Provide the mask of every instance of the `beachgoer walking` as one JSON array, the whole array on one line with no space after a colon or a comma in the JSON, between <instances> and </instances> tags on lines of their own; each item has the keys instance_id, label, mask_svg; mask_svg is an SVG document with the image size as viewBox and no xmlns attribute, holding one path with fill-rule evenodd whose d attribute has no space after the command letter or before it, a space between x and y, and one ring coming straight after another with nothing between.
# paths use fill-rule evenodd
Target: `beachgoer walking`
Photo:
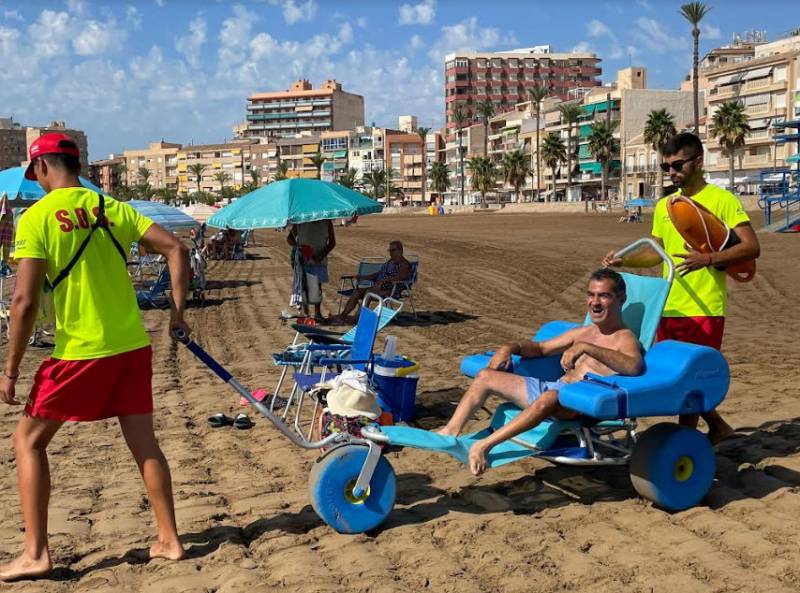
<instances>
[{"instance_id":1,"label":"beachgoer walking","mask_svg":"<svg viewBox=\"0 0 800 593\"><path fill-rule=\"evenodd\" d=\"M171 330L190 331L183 318L188 279L188 250L171 234L127 205L81 187L79 149L68 135L52 133L39 138L30 146L30 164L25 177L37 179L48 194L28 209L19 220L14 253L19 264L11 311L11 330L0 390L0 399L7 404L18 405L16 390L20 366L38 311L38 302L44 286L53 294L57 315L54 354L40 365L14 436L17 474L25 531L22 555L0 567L0 580L11 580L47 574L52 568L47 532L50 477L46 448L64 421L89 421L118 417L125 440L139 467L158 525L158 540L150 547L150 556L178 560L185 554L177 533L169 467L154 434L152 415L152 353L128 273L122 245L138 242L167 258L172 284Z\"/></svg>"},{"instance_id":2,"label":"beachgoer walking","mask_svg":"<svg viewBox=\"0 0 800 593\"><path fill-rule=\"evenodd\" d=\"M321 312L322 292L321 285L328 282L328 256L336 246L334 227L330 219L293 225L287 236L287 242L294 248L310 252L311 256L305 261L304 270L306 274L308 302L303 302L302 308L304 315L308 315L308 304L313 304L315 309L315 319L319 321L324 320Z\"/></svg>"},{"instance_id":3,"label":"beachgoer walking","mask_svg":"<svg viewBox=\"0 0 800 593\"><path fill-rule=\"evenodd\" d=\"M740 240L739 244L716 253L701 253L687 248L685 241L672 223L666 207L666 198L659 201L655 207L652 236L673 260L679 273L674 280L657 333L657 340L673 339L721 349L727 305L727 274L717 267L757 258L760 254L759 242L740 201L731 193L705 181L703 167L703 144L697 136L688 132L675 135L661 149L664 160L662 167L670 176L680 195L688 197L704 206L730 227ZM661 257L653 250L648 248L621 259L614 257L614 252L609 252L603 260L605 266L651 267L661 262ZM709 428L708 438L715 444L733 433L733 429L716 410L702 415ZM699 419L697 415L680 416L681 424L696 427Z\"/></svg>"}]
</instances>

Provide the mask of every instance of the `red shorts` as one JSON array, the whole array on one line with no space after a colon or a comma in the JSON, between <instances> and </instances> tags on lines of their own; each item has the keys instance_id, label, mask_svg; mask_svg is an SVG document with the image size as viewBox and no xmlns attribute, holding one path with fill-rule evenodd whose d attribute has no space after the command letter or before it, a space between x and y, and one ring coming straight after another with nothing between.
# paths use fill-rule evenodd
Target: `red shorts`
<instances>
[{"instance_id":1,"label":"red shorts","mask_svg":"<svg viewBox=\"0 0 800 593\"><path fill-rule=\"evenodd\" d=\"M42 419L66 421L91 421L126 415L153 414L152 390L152 349L148 346L136 350L100 359L76 360L46 359L38 369L25 409L27 415Z\"/></svg>"},{"instance_id":2,"label":"red shorts","mask_svg":"<svg viewBox=\"0 0 800 593\"><path fill-rule=\"evenodd\" d=\"M661 319L657 330L656 341L677 340L710 347L719 350L721 349L725 321L725 317L665 317Z\"/></svg>"}]
</instances>

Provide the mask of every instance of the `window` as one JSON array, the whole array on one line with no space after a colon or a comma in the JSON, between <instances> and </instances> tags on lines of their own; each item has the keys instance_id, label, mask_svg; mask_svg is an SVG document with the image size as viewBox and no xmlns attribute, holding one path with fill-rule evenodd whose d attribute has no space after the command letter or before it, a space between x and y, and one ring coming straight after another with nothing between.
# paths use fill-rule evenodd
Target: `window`
<instances>
[{"instance_id":1,"label":"window","mask_svg":"<svg viewBox=\"0 0 800 593\"><path fill-rule=\"evenodd\" d=\"M786 97L785 93L779 93L774 96L774 107L777 109L786 109Z\"/></svg>"},{"instance_id":2,"label":"window","mask_svg":"<svg viewBox=\"0 0 800 593\"><path fill-rule=\"evenodd\" d=\"M456 68L467 68L468 66L468 60L464 59L456 59L455 64Z\"/></svg>"},{"instance_id":3,"label":"window","mask_svg":"<svg viewBox=\"0 0 800 593\"><path fill-rule=\"evenodd\" d=\"M786 80L786 76L787 70L785 66L776 67L773 72L773 82L781 82Z\"/></svg>"},{"instance_id":4,"label":"window","mask_svg":"<svg viewBox=\"0 0 800 593\"><path fill-rule=\"evenodd\" d=\"M638 166L640 170L644 170L645 168L645 157L644 153L639 153L638 156Z\"/></svg>"}]
</instances>

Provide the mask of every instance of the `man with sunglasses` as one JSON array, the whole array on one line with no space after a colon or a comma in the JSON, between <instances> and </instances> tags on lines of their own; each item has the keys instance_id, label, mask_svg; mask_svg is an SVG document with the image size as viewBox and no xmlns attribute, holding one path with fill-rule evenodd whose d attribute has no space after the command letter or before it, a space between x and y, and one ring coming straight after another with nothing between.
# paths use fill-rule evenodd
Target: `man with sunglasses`
<instances>
[{"instance_id":1,"label":"man with sunglasses","mask_svg":"<svg viewBox=\"0 0 800 593\"><path fill-rule=\"evenodd\" d=\"M661 149L663 158L662 169L669 174L678 194L688 197L704 206L730 227L740 240L739 244L716 253L702 253L689 248L672 223L666 208L666 200L659 201L655 208L652 234L674 261L678 274L673 283L657 333L657 340L673 339L721 349L727 305L727 277L723 268L735 262L758 258L760 246L749 219L740 202L733 194L715 185L706 183L703 170L703 144L696 135L686 132L674 136ZM660 257L653 249L647 248L623 258L614 258L614 251L609 252L603 260L603 266L652 267L661 262ZM715 444L733 433L733 428L715 411L702 415L709 428L708 438ZM698 415L685 415L680 418L681 425L697 426Z\"/></svg>"}]
</instances>

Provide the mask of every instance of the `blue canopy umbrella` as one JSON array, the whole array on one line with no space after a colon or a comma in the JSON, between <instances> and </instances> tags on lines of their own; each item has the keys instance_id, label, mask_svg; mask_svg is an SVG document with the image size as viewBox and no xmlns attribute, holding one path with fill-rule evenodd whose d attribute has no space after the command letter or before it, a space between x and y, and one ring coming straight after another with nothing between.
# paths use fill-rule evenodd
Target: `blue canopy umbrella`
<instances>
[{"instance_id":1,"label":"blue canopy umbrella","mask_svg":"<svg viewBox=\"0 0 800 593\"><path fill-rule=\"evenodd\" d=\"M193 229L198 226L198 222L180 210L171 206L162 203L156 202L136 200L132 200L127 203L141 214L149 218L169 231L174 232Z\"/></svg>"},{"instance_id":2,"label":"blue canopy umbrella","mask_svg":"<svg viewBox=\"0 0 800 593\"><path fill-rule=\"evenodd\" d=\"M635 207L654 207L655 205L654 201L649 199L641 198L632 199L628 200L624 203L624 208Z\"/></svg>"},{"instance_id":3,"label":"blue canopy umbrella","mask_svg":"<svg viewBox=\"0 0 800 593\"><path fill-rule=\"evenodd\" d=\"M290 179L271 183L245 195L219 211L208 220L207 225L218 228L229 228L241 230L257 228L281 228L291 223L300 223L351 217L356 214L362 215L381 212L383 207L380 203L344 186L324 181L308 179Z\"/></svg>"},{"instance_id":4,"label":"blue canopy umbrella","mask_svg":"<svg viewBox=\"0 0 800 593\"><path fill-rule=\"evenodd\" d=\"M0 171L0 195L7 194L9 200L19 199L24 200L37 200L43 197L46 193L39 184L38 182L26 179L24 175L26 167L15 167ZM97 192L102 192L102 190L81 176L80 181L83 186Z\"/></svg>"}]
</instances>

